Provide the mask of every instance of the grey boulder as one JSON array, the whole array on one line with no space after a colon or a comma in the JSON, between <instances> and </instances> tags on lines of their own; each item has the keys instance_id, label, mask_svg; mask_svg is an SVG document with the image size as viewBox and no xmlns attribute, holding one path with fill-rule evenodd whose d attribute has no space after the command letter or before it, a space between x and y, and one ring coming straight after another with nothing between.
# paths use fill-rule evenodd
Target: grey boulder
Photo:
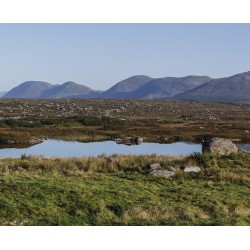
<instances>
[{"instance_id":1,"label":"grey boulder","mask_svg":"<svg viewBox=\"0 0 250 250\"><path fill-rule=\"evenodd\" d=\"M190 172L194 172L197 173L201 171L201 168L197 166L185 166L184 168L184 172L188 172L186 173Z\"/></svg>"},{"instance_id":2,"label":"grey boulder","mask_svg":"<svg viewBox=\"0 0 250 250\"><path fill-rule=\"evenodd\" d=\"M159 163L152 163L154 164L150 164L150 169L153 170L157 170L161 169L161 167Z\"/></svg>"},{"instance_id":3,"label":"grey boulder","mask_svg":"<svg viewBox=\"0 0 250 250\"><path fill-rule=\"evenodd\" d=\"M203 152L209 152L213 154L228 155L226 154L234 153L238 152L238 149L236 145L230 140L222 138L214 137L216 138L210 138L203 142Z\"/></svg>"},{"instance_id":4,"label":"grey boulder","mask_svg":"<svg viewBox=\"0 0 250 250\"><path fill-rule=\"evenodd\" d=\"M169 178L174 176L175 174L175 172L166 170L154 170L150 173L155 176Z\"/></svg>"}]
</instances>

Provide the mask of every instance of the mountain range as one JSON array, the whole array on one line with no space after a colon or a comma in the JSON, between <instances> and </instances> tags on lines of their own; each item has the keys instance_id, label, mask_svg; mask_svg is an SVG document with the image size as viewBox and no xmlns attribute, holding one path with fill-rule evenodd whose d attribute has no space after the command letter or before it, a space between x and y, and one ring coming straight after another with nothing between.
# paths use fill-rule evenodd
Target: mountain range
<instances>
[{"instance_id":1,"label":"mountain range","mask_svg":"<svg viewBox=\"0 0 250 250\"><path fill-rule=\"evenodd\" d=\"M37 81L29 81L22 83L5 94L2 98L43 98L47 99L62 98L125 98L148 99L190 100L208 101L221 102L250 103L250 71L247 72L228 77L214 79L207 76L197 76L193 75L182 77L173 77L153 78L148 76L140 75L133 76L119 82L114 85L106 91L100 91L94 90L87 86L70 81L59 85L53 85L47 82Z\"/></svg>"}]
</instances>

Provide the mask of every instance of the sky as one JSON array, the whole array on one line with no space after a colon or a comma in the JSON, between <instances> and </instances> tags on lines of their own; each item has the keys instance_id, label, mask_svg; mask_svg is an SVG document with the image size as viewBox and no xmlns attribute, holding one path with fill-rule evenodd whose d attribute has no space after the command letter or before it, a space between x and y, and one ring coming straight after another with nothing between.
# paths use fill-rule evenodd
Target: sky
<instances>
[{"instance_id":1,"label":"sky","mask_svg":"<svg viewBox=\"0 0 250 250\"><path fill-rule=\"evenodd\" d=\"M126 24L86 24L0 24L0 91L6 91L28 80L46 81L52 84L61 84L67 81L72 81L89 86L94 89L105 90L120 81L134 75L146 75L154 77L197 75L206 75L212 77L225 77L250 70L250 24Z\"/></svg>"}]
</instances>

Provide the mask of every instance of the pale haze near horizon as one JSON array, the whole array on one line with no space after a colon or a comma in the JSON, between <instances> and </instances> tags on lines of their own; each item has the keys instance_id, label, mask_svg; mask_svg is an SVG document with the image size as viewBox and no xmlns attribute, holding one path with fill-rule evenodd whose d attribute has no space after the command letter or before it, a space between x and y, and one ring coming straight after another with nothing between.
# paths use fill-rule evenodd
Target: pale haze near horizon
<instances>
[{"instance_id":1,"label":"pale haze near horizon","mask_svg":"<svg viewBox=\"0 0 250 250\"><path fill-rule=\"evenodd\" d=\"M67 81L72 81L89 86L94 89L106 90L119 81L134 75L146 75L154 77L197 75L205 75L216 78L229 76L250 70L249 62L250 48L250 24L0 24L0 52L1 56L0 65L1 72L0 79L0 91L7 91L25 81L44 81L54 84L61 84Z\"/></svg>"}]
</instances>

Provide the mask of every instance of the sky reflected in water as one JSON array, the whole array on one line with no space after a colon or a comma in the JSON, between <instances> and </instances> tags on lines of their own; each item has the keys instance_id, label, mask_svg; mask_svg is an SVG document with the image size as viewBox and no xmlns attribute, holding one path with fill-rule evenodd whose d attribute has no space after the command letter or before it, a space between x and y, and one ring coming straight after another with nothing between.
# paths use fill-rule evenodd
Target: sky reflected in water
<instances>
[{"instance_id":1,"label":"sky reflected in water","mask_svg":"<svg viewBox=\"0 0 250 250\"><path fill-rule=\"evenodd\" d=\"M0 157L10 157L17 158L24 154L37 156L54 157L76 157L93 156L97 156L103 154L108 155L117 154L130 155L128 154L138 155L157 154L175 156L186 155L190 154L194 152L201 152L202 149L200 144L195 144L182 142L178 142L170 144L146 143L140 144L142 145L129 146L121 144L117 144L113 141L97 142L84 143L78 142L73 142L57 140L47 140L42 143L35 145L31 147L23 149L11 148L0 149Z\"/></svg>"}]
</instances>

